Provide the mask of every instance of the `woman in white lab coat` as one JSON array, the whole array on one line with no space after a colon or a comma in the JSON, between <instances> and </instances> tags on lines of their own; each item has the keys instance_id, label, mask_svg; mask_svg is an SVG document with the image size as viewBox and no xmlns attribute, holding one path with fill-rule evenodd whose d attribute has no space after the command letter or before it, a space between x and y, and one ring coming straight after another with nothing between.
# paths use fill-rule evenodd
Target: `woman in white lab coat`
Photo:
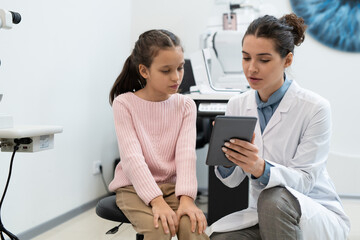
<instances>
[{"instance_id":1,"label":"woman in white lab coat","mask_svg":"<svg viewBox=\"0 0 360 240\"><path fill-rule=\"evenodd\" d=\"M326 164L329 151L331 131L331 110L328 102L318 95L299 86L297 82L287 79L284 70L292 64L295 45L299 46L303 41L306 27L302 18L298 18L295 14L288 14L279 19L271 16L264 16L253 21L248 28L243 39L243 69L252 90L232 98L228 103L226 115L239 116L256 116L258 119L252 143L234 139L224 143L223 151L229 160L237 164L237 167L216 166L215 171L218 178L229 187L234 187L240 184L247 175L250 180L249 208L226 216L210 226L208 230L212 240L233 239L312 239L316 240L331 239L346 239L350 228L350 223L326 169Z\"/></svg>"}]
</instances>

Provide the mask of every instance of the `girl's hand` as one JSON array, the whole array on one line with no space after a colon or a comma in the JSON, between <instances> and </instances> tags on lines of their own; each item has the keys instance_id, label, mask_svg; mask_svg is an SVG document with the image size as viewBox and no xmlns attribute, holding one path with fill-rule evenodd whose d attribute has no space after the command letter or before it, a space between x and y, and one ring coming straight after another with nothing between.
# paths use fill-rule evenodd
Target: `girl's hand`
<instances>
[{"instance_id":1,"label":"girl's hand","mask_svg":"<svg viewBox=\"0 0 360 240\"><path fill-rule=\"evenodd\" d=\"M152 207L152 211L154 215L154 227L157 228L159 227L159 219L161 220L162 224L165 234L169 234L169 227L170 229L171 235L174 237L177 231L178 227L178 219L176 214L165 201L162 196L158 196L151 201L150 204Z\"/></svg>"},{"instance_id":2,"label":"girl's hand","mask_svg":"<svg viewBox=\"0 0 360 240\"><path fill-rule=\"evenodd\" d=\"M254 144L255 134L253 134L253 138L251 143L242 140L236 139L232 139L224 144L225 145L222 149L228 159L233 162L237 165L241 167L244 171L249 173L258 178L263 174L265 167L265 161L259 157L258 152L258 147Z\"/></svg>"},{"instance_id":3,"label":"girl's hand","mask_svg":"<svg viewBox=\"0 0 360 240\"><path fill-rule=\"evenodd\" d=\"M205 216L203 212L195 205L194 200L190 197L184 195L180 197L180 202L179 207L176 213L178 218L178 222L183 215L188 215L190 219L191 225L191 232L195 232L196 228L196 224L198 226L198 230L199 234L202 234L205 230L207 226L207 221Z\"/></svg>"}]
</instances>

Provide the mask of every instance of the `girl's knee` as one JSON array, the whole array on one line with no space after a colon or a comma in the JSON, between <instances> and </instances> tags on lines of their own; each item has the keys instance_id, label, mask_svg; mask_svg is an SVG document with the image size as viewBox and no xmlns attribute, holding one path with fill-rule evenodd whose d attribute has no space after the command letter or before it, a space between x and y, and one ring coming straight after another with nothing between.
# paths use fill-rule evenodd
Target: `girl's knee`
<instances>
[{"instance_id":1,"label":"girl's knee","mask_svg":"<svg viewBox=\"0 0 360 240\"><path fill-rule=\"evenodd\" d=\"M169 240L171 239L171 235L170 233L166 234L163 228L162 223L159 219L158 226L156 229L153 222L153 218L145 215L143 218L135 222L133 226L136 232L137 232L144 235L144 240L148 239L150 240L154 239L159 240Z\"/></svg>"},{"instance_id":2,"label":"girl's knee","mask_svg":"<svg viewBox=\"0 0 360 240\"><path fill-rule=\"evenodd\" d=\"M189 228L191 227L191 223L190 219L188 215L185 215L181 217L179 223L179 228L182 227L180 228L185 228L189 227Z\"/></svg>"},{"instance_id":3,"label":"girl's knee","mask_svg":"<svg viewBox=\"0 0 360 240\"><path fill-rule=\"evenodd\" d=\"M191 227L191 222L189 216L185 215L180 218L179 224L178 239L181 240L208 240L209 238L205 233L199 234L198 232L198 228L196 225L195 232L192 232Z\"/></svg>"},{"instance_id":4,"label":"girl's knee","mask_svg":"<svg viewBox=\"0 0 360 240\"><path fill-rule=\"evenodd\" d=\"M172 236L170 234L166 234L161 226L160 225L158 229L155 228L151 231L144 232L142 233L144 236L144 240L150 240L154 239L159 240L170 240Z\"/></svg>"}]
</instances>

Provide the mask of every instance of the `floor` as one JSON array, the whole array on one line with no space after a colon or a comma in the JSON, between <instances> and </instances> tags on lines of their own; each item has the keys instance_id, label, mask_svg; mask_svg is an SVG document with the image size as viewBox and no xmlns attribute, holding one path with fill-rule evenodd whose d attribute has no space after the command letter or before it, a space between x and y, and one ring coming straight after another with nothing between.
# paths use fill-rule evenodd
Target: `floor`
<instances>
[{"instance_id":1,"label":"floor","mask_svg":"<svg viewBox=\"0 0 360 240\"><path fill-rule=\"evenodd\" d=\"M108 230L116 226L117 223L102 219L97 216L94 209L90 209L74 218L32 239L33 240L65 240L79 239L94 240L106 240L135 239L135 232L130 224L125 224L120 227L117 233L110 235L105 234ZM348 240L360 240L360 199L343 199L343 204L346 212L350 218L352 227ZM197 205L205 211L206 209L206 200L200 199ZM178 238L174 237L173 240Z\"/></svg>"}]
</instances>

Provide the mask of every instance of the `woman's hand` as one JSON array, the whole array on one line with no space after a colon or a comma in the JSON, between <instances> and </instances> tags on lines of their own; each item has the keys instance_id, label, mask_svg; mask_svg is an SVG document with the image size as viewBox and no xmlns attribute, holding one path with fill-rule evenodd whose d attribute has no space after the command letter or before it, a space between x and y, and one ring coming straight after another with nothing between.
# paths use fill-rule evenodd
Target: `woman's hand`
<instances>
[{"instance_id":1,"label":"woman's hand","mask_svg":"<svg viewBox=\"0 0 360 240\"><path fill-rule=\"evenodd\" d=\"M195 205L194 200L190 197L184 195L180 197L180 202L179 207L176 213L178 218L178 222L183 215L188 215L190 219L191 225L191 232L195 232L196 228L196 224L198 226L198 230L199 234L202 234L205 230L207 226L207 221L205 216L203 212Z\"/></svg>"},{"instance_id":2,"label":"woman's hand","mask_svg":"<svg viewBox=\"0 0 360 240\"><path fill-rule=\"evenodd\" d=\"M263 174L265 167L265 161L259 157L258 152L258 147L254 144L255 134L253 134L253 138L251 143L242 140L236 139L232 139L224 144L225 145L222 149L228 159L237 165L241 167L244 171L249 173L258 178Z\"/></svg>"},{"instance_id":3,"label":"woman's hand","mask_svg":"<svg viewBox=\"0 0 360 240\"><path fill-rule=\"evenodd\" d=\"M154 215L154 224L155 228L159 228L159 219L161 220L162 224L165 234L169 234L169 227L172 236L176 236L175 235L178 229L178 218L176 214L165 201L162 196L158 196L151 201L150 204L152 207L152 211Z\"/></svg>"}]
</instances>

